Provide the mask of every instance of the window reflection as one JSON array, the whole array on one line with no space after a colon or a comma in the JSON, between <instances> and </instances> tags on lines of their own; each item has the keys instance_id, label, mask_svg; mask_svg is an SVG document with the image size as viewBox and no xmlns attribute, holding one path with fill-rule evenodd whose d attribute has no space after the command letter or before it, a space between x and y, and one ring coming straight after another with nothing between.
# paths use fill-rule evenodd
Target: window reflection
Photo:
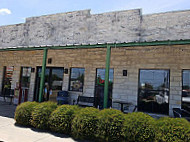
<instances>
[{"instance_id":1,"label":"window reflection","mask_svg":"<svg viewBox=\"0 0 190 142\"><path fill-rule=\"evenodd\" d=\"M104 95L104 91L105 75L105 69L100 69L100 68L96 70L96 76L95 91L95 107L98 107L99 109L103 109ZM108 104L108 108L112 106L112 93L113 83L114 71L115 70L111 69L109 71L109 83L108 102L107 102Z\"/></svg>"},{"instance_id":2,"label":"window reflection","mask_svg":"<svg viewBox=\"0 0 190 142\"><path fill-rule=\"evenodd\" d=\"M44 92L43 101L52 101L56 102L57 92L59 92L61 89L62 91L63 77L64 68L60 67L47 67L45 71L45 77L44 88ZM40 67L37 68L37 72L36 89L36 94L37 94L34 99L37 100L38 100L39 96L40 82L41 78L42 68Z\"/></svg>"},{"instance_id":3,"label":"window reflection","mask_svg":"<svg viewBox=\"0 0 190 142\"><path fill-rule=\"evenodd\" d=\"M183 70L183 76L182 91L182 108L187 110L190 111L190 70Z\"/></svg>"},{"instance_id":4,"label":"window reflection","mask_svg":"<svg viewBox=\"0 0 190 142\"><path fill-rule=\"evenodd\" d=\"M52 71L52 90L62 90L63 76L63 68L59 69L60 68L53 68Z\"/></svg>"},{"instance_id":5,"label":"window reflection","mask_svg":"<svg viewBox=\"0 0 190 142\"><path fill-rule=\"evenodd\" d=\"M83 68L71 68L70 83L70 85L69 90L72 91L77 91L81 92L83 91L84 79L84 73L85 69Z\"/></svg>"},{"instance_id":6,"label":"window reflection","mask_svg":"<svg viewBox=\"0 0 190 142\"><path fill-rule=\"evenodd\" d=\"M155 113L168 114L168 109L169 91L169 70L140 70L140 74L139 87L138 105L139 111L143 111Z\"/></svg>"},{"instance_id":7,"label":"window reflection","mask_svg":"<svg viewBox=\"0 0 190 142\"><path fill-rule=\"evenodd\" d=\"M8 67L4 67L4 76L2 90L3 93L2 93L4 97L7 96L11 95L10 94L11 88L12 79L14 68L13 66L6 66Z\"/></svg>"},{"instance_id":8,"label":"window reflection","mask_svg":"<svg viewBox=\"0 0 190 142\"><path fill-rule=\"evenodd\" d=\"M22 67L21 70L21 79L20 80L22 89L23 88L29 88L30 83L31 71L31 67Z\"/></svg>"}]
</instances>

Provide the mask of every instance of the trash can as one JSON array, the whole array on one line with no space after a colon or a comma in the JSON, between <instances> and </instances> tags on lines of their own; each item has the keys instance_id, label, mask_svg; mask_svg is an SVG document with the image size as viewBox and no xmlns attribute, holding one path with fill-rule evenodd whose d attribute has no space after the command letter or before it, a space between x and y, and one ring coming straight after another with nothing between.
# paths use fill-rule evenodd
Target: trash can
<instances>
[{"instance_id":1,"label":"trash can","mask_svg":"<svg viewBox=\"0 0 190 142\"><path fill-rule=\"evenodd\" d=\"M61 105L64 104L68 104L69 97L68 92L69 91L59 91L57 94L57 103Z\"/></svg>"}]
</instances>

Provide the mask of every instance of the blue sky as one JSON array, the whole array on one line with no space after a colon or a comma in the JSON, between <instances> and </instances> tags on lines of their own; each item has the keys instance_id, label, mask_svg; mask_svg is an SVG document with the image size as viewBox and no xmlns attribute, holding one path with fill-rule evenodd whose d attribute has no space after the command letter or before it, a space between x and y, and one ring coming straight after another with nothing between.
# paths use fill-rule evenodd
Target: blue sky
<instances>
[{"instance_id":1,"label":"blue sky","mask_svg":"<svg viewBox=\"0 0 190 142\"><path fill-rule=\"evenodd\" d=\"M143 15L144 14L146 14L164 12L168 11L185 10L190 9L190 0L0 0L0 26L5 25L16 24L25 22L25 17L30 17L50 14L66 12L79 10L90 9L92 14L107 12L112 11L124 10L142 8Z\"/></svg>"}]
</instances>

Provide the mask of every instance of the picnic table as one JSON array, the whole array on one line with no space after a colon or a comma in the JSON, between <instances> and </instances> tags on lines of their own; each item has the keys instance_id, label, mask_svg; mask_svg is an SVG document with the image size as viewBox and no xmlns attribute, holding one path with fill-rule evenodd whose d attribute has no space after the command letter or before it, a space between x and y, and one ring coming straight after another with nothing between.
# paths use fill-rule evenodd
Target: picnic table
<instances>
[{"instance_id":1,"label":"picnic table","mask_svg":"<svg viewBox=\"0 0 190 142\"><path fill-rule=\"evenodd\" d=\"M123 105L126 105L127 107L134 106L131 102L120 100L116 100L114 101L113 102L113 103L117 103L120 104L121 108L120 108L122 112L124 112ZM136 106L135 105L135 107L136 107Z\"/></svg>"}]
</instances>

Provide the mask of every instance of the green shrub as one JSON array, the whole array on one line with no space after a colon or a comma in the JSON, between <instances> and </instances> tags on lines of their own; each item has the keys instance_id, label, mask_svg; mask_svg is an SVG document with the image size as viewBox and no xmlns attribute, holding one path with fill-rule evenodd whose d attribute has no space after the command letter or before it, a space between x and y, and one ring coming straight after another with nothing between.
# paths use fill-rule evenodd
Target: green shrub
<instances>
[{"instance_id":1,"label":"green shrub","mask_svg":"<svg viewBox=\"0 0 190 142\"><path fill-rule=\"evenodd\" d=\"M34 111L32 113L32 118L31 122L32 126L34 126L36 128L44 129L48 129L49 127L48 128L49 122L48 124L49 118L50 116L53 111L57 108L57 104L53 102L44 102L42 103L41 103L38 105L34 107Z\"/></svg>"},{"instance_id":2,"label":"green shrub","mask_svg":"<svg viewBox=\"0 0 190 142\"><path fill-rule=\"evenodd\" d=\"M50 128L53 131L66 134L70 134L71 130L71 123L75 115L75 113L79 111L79 110L78 106L68 105L61 105L63 106L59 106L56 110L55 109L52 113L49 120Z\"/></svg>"},{"instance_id":3,"label":"green shrub","mask_svg":"<svg viewBox=\"0 0 190 142\"><path fill-rule=\"evenodd\" d=\"M164 118L160 118L160 119L156 121L155 126L157 131L157 135L156 137L157 141L168 142L189 142L190 140L190 124L187 120L180 118L172 118L166 117Z\"/></svg>"},{"instance_id":4,"label":"green shrub","mask_svg":"<svg viewBox=\"0 0 190 142\"><path fill-rule=\"evenodd\" d=\"M95 133L97 130L97 126L98 120L97 115L99 112L99 110L95 108L87 107L88 108L83 108L77 113L76 114L74 119L73 120L71 128L72 134L75 138L80 139L94 139L95 137Z\"/></svg>"},{"instance_id":5,"label":"green shrub","mask_svg":"<svg viewBox=\"0 0 190 142\"><path fill-rule=\"evenodd\" d=\"M125 116L121 111L114 109L105 109L101 111L100 112L98 116L98 120L99 118L98 124L97 137L102 141L121 141L122 139L122 135L121 128L122 128Z\"/></svg>"},{"instance_id":6,"label":"green shrub","mask_svg":"<svg viewBox=\"0 0 190 142\"><path fill-rule=\"evenodd\" d=\"M155 135L154 122L155 120L151 117L148 115L141 112L134 112L136 113L131 113L126 115L125 117L125 121L122 130L122 135L124 136L125 140L125 141L134 142L151 142L155 140Z\"/></svg>"},{"instance_id":7,"label":"green shrub","mask_svg":"<svg viewBox=\"0 0 190 142\"><path fill-rule=\"evenodd\" d=\"M31 117L32 111L33 111L35 106L39 104L36 102L25 102L17 106L16 111L15 109L15 114L14 118L16 121L16 123L27 126L31 125L30 123L32 116Z\"/></svg>"}]
</instances>

